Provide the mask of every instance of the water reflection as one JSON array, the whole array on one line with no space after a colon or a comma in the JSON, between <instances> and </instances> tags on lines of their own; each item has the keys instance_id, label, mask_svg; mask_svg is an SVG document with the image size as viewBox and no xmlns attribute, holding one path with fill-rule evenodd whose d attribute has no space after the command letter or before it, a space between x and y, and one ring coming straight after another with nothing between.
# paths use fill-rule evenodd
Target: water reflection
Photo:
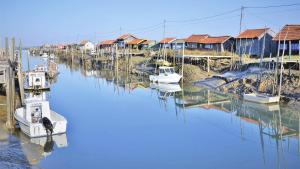
<instances>
[{"instance_id":1,"label":"water reflection","mask_svg":"<svg viewBox=\"0 0 300 169\"><path fill-rule=\"evenodd\" d=\"M233 95L220 93L206 88L189 85L157 84L149 83L148 78L132 74L125 70L118 70L113 63L103 64L99 62L82 63L81 61L60 60L60 66L61 74L49 93L28 93L28 97L33 97L44 99L50 97L52 106L67 117L70 124L68 135L68 141L66 135L50 138L45 137L37 139L31 139L18 131L14 132L9 132L0 127L0 145L12 145L12 137L18 144L27 164L40 165L46 168L172 168L281 168L299 168L300 164L299 123L300 116L298 111L283 105L261 105L242 101ZM63 150L59 147L68 147Z\"/></svg>"},{"instance_id":2,"label":"water reflection","mask_svg":"<svg viewBox=\"0 0 300 169\"><path fill-rule=\"evenodd\" d=\"M239 131L239 137L243 140L252 140L259 143L261 151L264 166L267 168L270 166L276 166L276 168L289 168L287 164L290 159L285 158L285 156L296 155L298 158L292 160L300 162L298 155L300 155L300 137L299 133L300 123L299 125L300 116L298 111L283 105L262 105L249 102L245 102L233 95L221 93L203 87L199 87L188 85L181 86L177 84L165 84L149 83L147 78L144 77L131 75L125 72L119 72L114 69L112 65L104 65L97 63L88 67L77 65L84 76L89 77L99 78L106 81L106 82L114 87L118 94L120 88L129 93L136 89L149 88L156 92L161 107L167 111L167 107L174 105L175 109L176 117L181 113L184 117L184 122L188 123L186 116L189 116L189 110L211 110L224 113L231 119L231 125L236 126ZM268 154L269 150L265 150L270 147L275 148L277 153L275 154ZM254 127L255 133L258 133L259 137L254 136L253 133L247 133L249 129ZM77 67L73 65L71 68ZM238 125L234 124L238 121ZM270 163L276 163L271 165ZM196 112L201 113L201 111ZM294 164L290 166L295 166Z\"/></svg>"}]
</instances>

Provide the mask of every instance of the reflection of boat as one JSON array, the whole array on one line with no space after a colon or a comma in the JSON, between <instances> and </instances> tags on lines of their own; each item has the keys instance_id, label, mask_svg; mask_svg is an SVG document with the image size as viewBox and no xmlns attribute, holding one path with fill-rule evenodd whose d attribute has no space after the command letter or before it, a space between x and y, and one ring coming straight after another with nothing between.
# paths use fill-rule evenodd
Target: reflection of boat
<instances>
[{"instance_id":1,"label":"reflection of boat","mask_svg":"<svg viewBox=\"0 0 300 169\"><path fill-rule=\"evenodd\" d=\"M53 134L52 139L59 148L66 147L68 146L67 139L67 137L65 133L62 134L54 135ZM31 143L37 144L43 146L47 143L47 140L50 139L46 137L48 136L46 136L42 137L30 138Z\"/></svg>"},{"instance_id":2,"label":"reflection of boat","mask_svg":"<svg viewBox=\"0 0 300 169\"><path fill-rule=\"evenodd\" d=\"M244 104L248 106L248 107L257 108L263 111L271 112L272 110L272 112L275 111L279 111L280 107L279 104L261 104L253 102L249 102L247 101L242 104Z\"/></svg>"},{"instance_id":3,"label":"reflection of boat","mask_svg":"<svg viewBox=\"0 0 300 169\"><path fill-rule=\"evenodd\" d=\"M25 99L32 99L42 101L47 100L47 97L46 92L28 92L30 93L25 93Z\"/></svg>"},{"instance_id":4,"label":"reflection of boat","mask_svg":"<svg viewBox=\"0 0 300 169\"><path fill-rule=\"evenodd\" d=\"M47 132L42 122L42 118L46 117L49 119L53 126L53 135L58 134L65 133L66 131L67 120L62 116L55 112L51 110L50 109L49 102L47 101L43 101L37 100L33 98L29 98L25 100L25 107L23 107L16 109L14 116L18 122L21 129L25 134L31 137L38 137L47 135Z\"/></svg>"},{"instance_id":5,"label":"reflection of boat","mask_svg":"<svg viewBox=\"0 0 300 169\"><path fill-rule=\"evenodd\" d=\"M57 76L59 72L58 69L57 62L56 64L53 60L49 60L48 63L48 70L47 75L51 78L53 78Z\"/></svg>"},{"instance_id":6,"label":"reflection of boat","mask_svg":"<svg viewBox=\"0 0 300 169\"><path fill-rule=\"evenodd\" d=\"M264 104L273 103L278 103L280 99L280 97L278 96L273 96L265 94L258 94L253 93L249 94L245 94L243 95L244 99L244 100L252 102L260 103Z\"/></svg>"},{"instance_id":7,"label":"reflection of boat","mask_svg":"<svg viewBox=\"0 0 300 169\"><path fill-rule=\"evenodd\" d=\"M177 92L182 90L179 84L173 84L157 83L150 83L150 88L159 90L161 92Z\"/></svg>"},{"instance_id":8,"label":"reflection of boat","mask_svg":"<svg viewBox=\"0 0 300 169\"><path fill-rule=\"evenodd\" d=\"M33 71L38 72L48 72L48 70L46 66L42 65L36 65Z\"/></svg>"},{"instance_id":9,"label":"reflection of boat","mask_svg":"<svg viewBox=\"0 0 300 169\"><path fill-rule=\"evenodd\" d=\"M44 157L48 156L52 153L55 143L58 148L68 147L66 146L68 146L66 134L55 135L51 137L50 136L46 137L30 138L25 135L26 134L21 133L20 132L19 137L21 141L22 149L27 158L28 162L32 165L40 163L40 162Z\"/></svg>"},{"instance_id":10,"label":"reflection of boat","mask_svg":"<svg viewBox=\"0 0 300 169\"><path fill-rule=\"evenodd\" d=\"M46 90L50 89L50 85L47 81L45 72L39 71L41 72L32 71L34 72L27 72L26 74L26 78L24 86L24 89L29 90Z\"/></svg>"},{"instance_id":11,"label":"reflection of boat","mask_svg":"<svg viewBox=\"0 0 300 169\"><path fill-rule=\"evenodd\" d=\"M149 77L150 81L154 82L163 83L178 83L182 77L182 76L176 73L173 67L159 67L159 74L157 75L150 75Z\"/></svg>"}]
</instances>

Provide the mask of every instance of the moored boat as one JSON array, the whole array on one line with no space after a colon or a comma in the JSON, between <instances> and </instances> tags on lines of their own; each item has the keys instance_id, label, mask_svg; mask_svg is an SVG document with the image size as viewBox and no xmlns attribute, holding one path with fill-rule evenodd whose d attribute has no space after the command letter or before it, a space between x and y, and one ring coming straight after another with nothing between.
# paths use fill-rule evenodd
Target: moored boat
<instances>
[{"instance_id":1,"label":"moored boat","mask_svg":"<svg viewBox=\"0 0 300 169\"><path fill-rule=\"evenodd\" d=\"M157 75L150 75L149 78L151 82L166 83L177 83L181 80L182 76L175 72L175 71L173 67L159 67L159 74Z\"/></svg>"},{"instance_id":2,"label":"moored boat","mask_svg":"<svg viewBox=\"0 0 300 169\"><path fill-rule=\"evenodd\" d=\"M278 96L274 96L266 94L261 94L252 93L248 94L244 94L243 96L244 100L252 102L265 104L272 103L278 103L280 99L280 97Z\"/></svg>"},{"instance_id":3,"label":"moored boat","mask_svg":"<svg viewBox=\"0 0 300 169\"><path fill-rule=\"evenodd\" d=\"M51 135L61 134L66 132L67 121L64 117L57 113L51 110L50 109L49 102L47 101L42 101L30 98L29 98L25 100L25 106L20 108L16 109L14 116L18 123L21 129L21 131L30 137L37 137L46 136L50 134L46 129L44 122L43 124L43 119L45 118L49 119L51 124L53 127Z\"/></svg>"}]
</instances>

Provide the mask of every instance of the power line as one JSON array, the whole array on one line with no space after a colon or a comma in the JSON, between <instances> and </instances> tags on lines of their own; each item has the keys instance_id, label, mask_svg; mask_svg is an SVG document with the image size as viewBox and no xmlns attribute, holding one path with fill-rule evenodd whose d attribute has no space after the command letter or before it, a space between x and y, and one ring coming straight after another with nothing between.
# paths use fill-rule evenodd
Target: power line
<instances>
[{"instance_id":1,"label":"power line","mask_svg":"<svg viewBox=\"0 0 300 169\"><path fill-rule=\"evenodd\" d=\"M295 3L293 4L289 4L277 5L263 6L246 6L243 8L254 9L261 9L272 8L287 7L296 6L300 6L300 3Z\"/></svg>"},{"instance_id":2,"label":"power line","mask_svg":"<svg viewBox=\"0 0 300 169\"><path fill-rule=\"evenodd\" d=\"M208 19L215 18L221 16L230 14L236 12L240 10L240 8L236 8L238 9L235 9L221 13L215 15L209 16L198 18L193 19L181 20L169 20L166 22L170 22L175 23L173 22L177 23L181 23L192 22Z\"/></svg>"}]
</instances>

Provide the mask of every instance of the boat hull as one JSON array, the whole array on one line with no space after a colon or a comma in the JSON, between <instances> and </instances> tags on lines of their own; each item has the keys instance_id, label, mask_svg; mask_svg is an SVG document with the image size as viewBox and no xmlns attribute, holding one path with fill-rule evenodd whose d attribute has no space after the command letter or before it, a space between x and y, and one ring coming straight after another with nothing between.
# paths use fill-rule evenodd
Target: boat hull
<instances>
[{"instance_id":1,"label":"boat hull","mask_svg":"<svg viewBox=\"0 0 300 169\"><path fill-rule=\"evenodd\" d=\"M51 133L49 133L47 134L46 130L42 123L30 123L24 120L22 115L22 111L24 111L24 108L20 108L18 109L17 109L14 115L20 127L21 131L31 138L37 137L41 137L46 136ZM63 134L61 133L66 133L66 130L67 122L63 117L56 113L52 111L51 113L52 117L59 117L59 120L56 119L58 118L52 118L53 130L53 131L52 135Z\"/></svg>"},{"instance_id":2,"label":"boat hull","mask_svg":"<svg viewBox=\"0 0 300 169\"><path fill-rule=\"evenodd\" d=\"M244 94L243 96L244 100L257 103L265 104L274 103L278 103L280 99L280 97L278 96L271 96L256 94Z\"/></svg>"}]
</instances>

